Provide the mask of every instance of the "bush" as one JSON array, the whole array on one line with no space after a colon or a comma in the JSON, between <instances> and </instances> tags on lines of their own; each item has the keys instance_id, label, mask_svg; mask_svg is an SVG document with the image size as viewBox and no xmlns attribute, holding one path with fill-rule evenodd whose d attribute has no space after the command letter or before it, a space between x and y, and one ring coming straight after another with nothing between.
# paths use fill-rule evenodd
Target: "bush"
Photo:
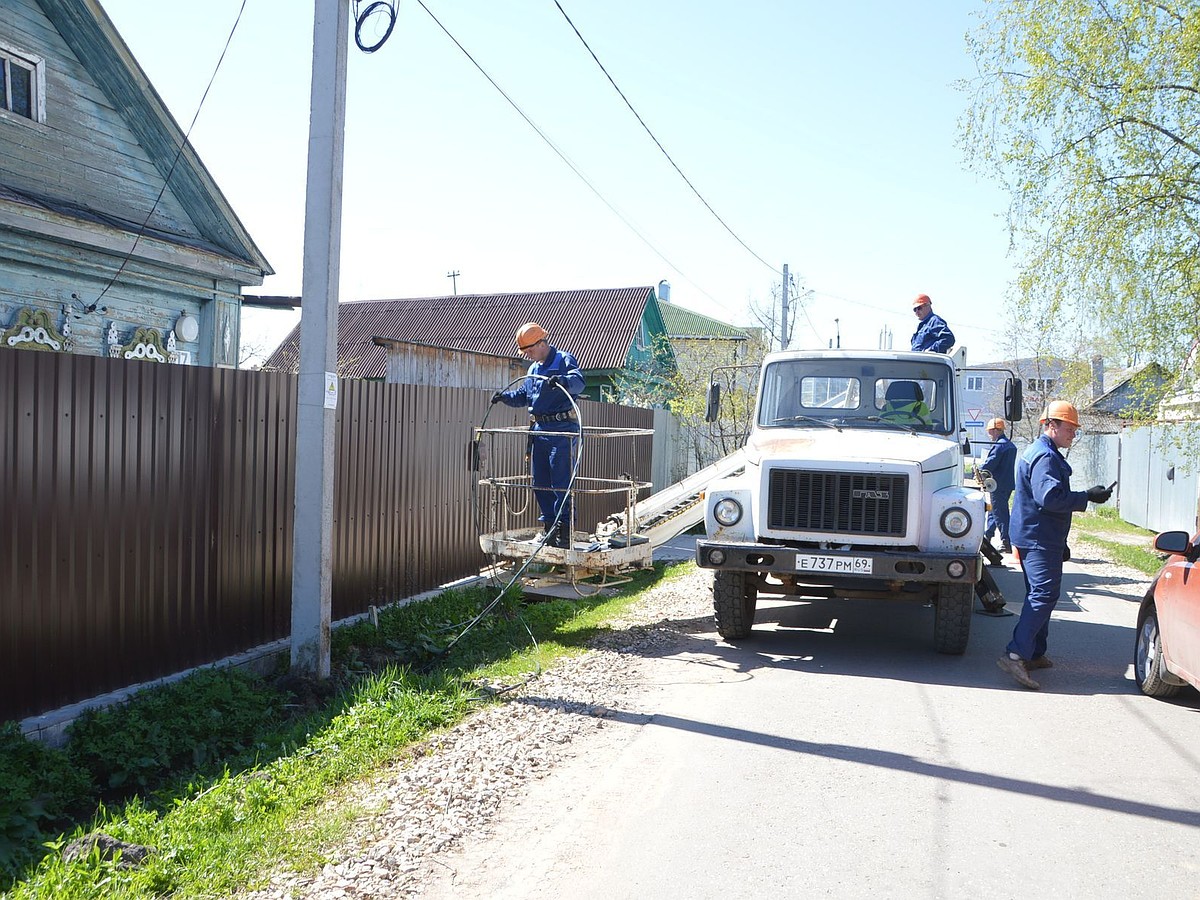
<instances>
[{"instance_id":1,"label":"bush","mask_svg":"<svg viewBox=\"0 0 1200 900\"><path fill-rule=\"evenodd\" d=\"M34 860L40 842L58 833L71 822L72 818L93 804L93 787L87 775L73 766L64 752L25 738L15 721L0 725L0 889L9 882L20 867Z\"/></svg>"},{"instance_id":2,"label":"bush","mask_svg":"<svg viewBox=\"0 0 1200 900\"><path fill-rule=\"evenodd\" d=\"M136 792L153 791L181 774L213 772L254 748L255 737L281 719L283 696L251 675L236 669L204 669L179 682L139 694L122 706L87 711L69 728L69 755L74 764L89 773L106 799L123 798Z\"/></svg>"}]
</instances>

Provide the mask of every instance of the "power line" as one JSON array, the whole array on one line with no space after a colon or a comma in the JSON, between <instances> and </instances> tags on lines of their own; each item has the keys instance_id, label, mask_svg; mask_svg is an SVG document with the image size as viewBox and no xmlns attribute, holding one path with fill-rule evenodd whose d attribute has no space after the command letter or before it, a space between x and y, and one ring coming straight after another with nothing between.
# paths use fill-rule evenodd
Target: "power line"
<instances>
[{"instance_id":1,"label":"power line","mask_svg":"<svg viewBox=\"0 0 1200 900\"><path fill-rule=\"evenodd\" d=\"M558 1L554 0L555 5L623 101L661 152L678 174L704 206L730 235L748 252L757 260L777 275L782 274L776 267L769 263L751 248L722 218L702 195L680 168L634 107L602 63Z\"/></svg>"},{"instance_id":2,"label":"power line","mask_svg":"<svg viewBox=\"0 0 1200 900\"><path fill-rule=\"evenodd\" d=\"M588 188L599 199L652 251L668 266L716 304L720 305L720 301L707 292L694 281L681 269L672 262L598 190L576 165L542 130L504 90L434 14L426 5L423 0L417 0L419 5L506 101Z\"/></svg>"},{"instance_id":3,"label":"power line","mask_svg":"<svg viewBox=\"0 0 1200 900\"><path fill-rule=\"evenodd\" d=\"M136 235L134 241L118 269L93 302L83 308L88 312L95 312L99 303L115 283L127 266L148 226L150 219L161 202L184 150L189 144L190 134L194 127L240 22L248 0L243 0L239 11L193 117L166 175L161 189L145 218Z\"/></svg>"}]
</instances>

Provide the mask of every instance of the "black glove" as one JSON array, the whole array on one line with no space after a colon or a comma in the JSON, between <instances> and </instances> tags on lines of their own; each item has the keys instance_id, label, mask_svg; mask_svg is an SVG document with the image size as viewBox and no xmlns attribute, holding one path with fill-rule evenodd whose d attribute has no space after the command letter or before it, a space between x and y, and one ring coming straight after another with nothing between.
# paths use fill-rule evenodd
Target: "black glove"
<instances>
[{"instance_id":1,"label":"black glove","mask_svg":"<svg viewBox=\"0 0 1200 900\"><path fill-rule=\"evenodd\" d=\"M1087 489L1086 494L1089 502L1101 504L1107 502L1110 498L1112 494L1112 489L1101 485L1096 485Z\"/></svg>"},{"instance_id":2,"label":"black glove","mask_svg":"<svg viewBox=\"0 0 1200 900\"><path fill-rule=\"evenodd\" d=\"M502 401L503 397L501 392L495 392L491 398L491 404L495 404Z\"/></svg>"},{"instance_id":3,"label":"black glove","mask_svg":"<svg viewBox=\"0 0 1200 900\"><path fill-rule=\"evenodd\" d=\"M545 382L546 387L563 387L562 378L558 375L550 375Z\"/></svg>"}]
</instances>

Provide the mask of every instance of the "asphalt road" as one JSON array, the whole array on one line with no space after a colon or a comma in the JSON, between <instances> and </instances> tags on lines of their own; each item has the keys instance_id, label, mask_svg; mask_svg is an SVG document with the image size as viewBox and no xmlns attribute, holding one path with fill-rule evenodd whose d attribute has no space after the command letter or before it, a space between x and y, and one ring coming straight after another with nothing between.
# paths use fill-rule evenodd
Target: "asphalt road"
<instances>
[{"instance_id":1,"label":"asphalt road","mask_svg":"<svg viewBox=\"0 0 1200 900\"><path fill-rule=\"evenodd\" d=\"M971 644L963 657L941 656L931 651L931 610L872 602L761 605L753 638L731 647L710 631L690 635L680 652L647 662L645 690L605 730L503 813L493 840L460 850L428 897L713 898L747 897L998 898L1200 898L1200 694L1190 691L1171 703L1140 696L1129 672L1136 608L1146 582L1085 559L1070 564L1049 640L1055 668L1037 673L1042 691L1023 690L994 666L1016 619L973 616ZM1023 595L1017 570L993 570L1013 609Z\"/></svg>"}]
</instances>

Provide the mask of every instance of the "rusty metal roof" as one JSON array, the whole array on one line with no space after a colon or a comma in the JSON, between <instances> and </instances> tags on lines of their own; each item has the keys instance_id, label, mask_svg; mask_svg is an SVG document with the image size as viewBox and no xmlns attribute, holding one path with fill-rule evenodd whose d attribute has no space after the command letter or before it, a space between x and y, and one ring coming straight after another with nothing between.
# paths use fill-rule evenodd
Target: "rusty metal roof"
<instances>
[{"instance_id":1,"label":"rusty metal roof","mask_svg":"<svg viewBox=\"0 0 1200 900\"><path fill-rule=\"evenodd\" d=\"M386 372L387 350L373 342L378 338L512 357L516 356L515 333L521 325L535 320L548 331L550 344L575 355L584 371L623 368L640 329L646 306L655 296L652 286L623 288L466 295L387 300L341 302L338 311L338 370L343 377L384 379ZM263 367L294 372L297 364L300 329L298 324L266 361Z\"/></svg>"}]
</instances>

